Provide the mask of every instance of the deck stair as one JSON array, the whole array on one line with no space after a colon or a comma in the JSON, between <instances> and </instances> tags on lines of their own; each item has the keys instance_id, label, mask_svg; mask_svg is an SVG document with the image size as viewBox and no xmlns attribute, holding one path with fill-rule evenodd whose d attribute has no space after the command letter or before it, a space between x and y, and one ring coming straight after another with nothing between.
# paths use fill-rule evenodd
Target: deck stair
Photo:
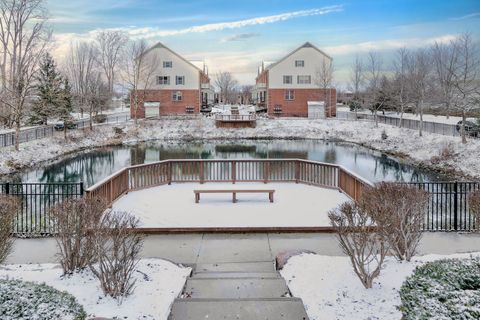
<instances>
[{"instance_id":1,"label":"deck stair","mask_svg":"<svg viewBox=\"0 0 480 320\"><path fill-rule=\"evenodd\" d=\"M253 319L266 320L282 319L287 320L309 320L301 299L291 297L290 293L285 281L275 269L273 262L267 261L257 262L223 263L197 264L187 281L179 298L174 301L168 320L195 320L200 319L219 320L240 319L249 320Z\"/></svg>"}]
</instances>

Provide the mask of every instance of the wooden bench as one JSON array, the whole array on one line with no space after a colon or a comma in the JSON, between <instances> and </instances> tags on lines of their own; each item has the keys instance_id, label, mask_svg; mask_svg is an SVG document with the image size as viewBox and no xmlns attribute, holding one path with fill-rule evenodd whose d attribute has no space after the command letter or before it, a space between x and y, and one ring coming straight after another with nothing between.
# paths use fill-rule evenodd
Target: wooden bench
<instances>
[{"instance_id":1,"label":"wooden bench","mask_svg":"<svg viewBox=\"0 0 480 320\"><path fill-rule=\"evenodd\" d=\"M237 202L236 194L239 193L268 193L270 202L272 203L274 202L274 198L273 193L274 195L275 190L260 190L256 189L252 190L248 189L239 190L241 189L231 190L213 190L209 189L211 190L195 190L193 191L195 195L195 202L199 204L200 198L200 194L203 193L232 193L232 202L235 203Z\"/></svg>"}]
</instances>

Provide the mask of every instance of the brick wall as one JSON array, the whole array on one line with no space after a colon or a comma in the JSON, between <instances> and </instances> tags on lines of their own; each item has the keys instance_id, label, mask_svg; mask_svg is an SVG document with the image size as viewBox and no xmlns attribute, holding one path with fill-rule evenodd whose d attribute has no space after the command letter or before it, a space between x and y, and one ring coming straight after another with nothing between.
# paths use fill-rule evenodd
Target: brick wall
<instances>
[{"instance_id":1,"label":"brick wall","mask_svg":"<svg viewBox=\"0 0 480 320\"><path fill-rule=\"evenodd\" d=\"M268 114L274 116L303 117L308 117L308 110L307 101L326 101L326 117L332 117L336 116L336 89L293 89L294 93L294 100L285 100L285 89L268 89ZM282 113L280 114L275 114L274 111L275 106L280 106Z\"/></svg>"},{"instance_id":2,"label":"brick wall","mask_svg":"<svg viewBox=\"0 0 480 320\"><path fill-rule=\"evenodd\" d=\"M160 102L160 115L167 115L186 114L186 106L194 106L194 113L200 113L200 90L144 90L146 91L139 91L140 99L147 102ZM145 118L145 110L143 106L143 102L141 102L137 112L137 118ZM182 92L182 101L172 101L172 92ZM133 103L131 103L131 116L133 119L135 112ZM142 94L144 92L144 97Z\"/></svg>"}]
</instances>

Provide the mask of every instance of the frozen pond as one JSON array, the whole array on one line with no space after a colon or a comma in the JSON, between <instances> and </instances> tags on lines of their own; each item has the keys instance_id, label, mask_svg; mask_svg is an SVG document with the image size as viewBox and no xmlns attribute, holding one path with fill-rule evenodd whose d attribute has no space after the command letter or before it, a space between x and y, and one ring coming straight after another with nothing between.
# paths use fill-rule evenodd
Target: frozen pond
<instances>
[{"instance_id":1,"label":"frozen pond","mask_svg":"<svg viewBox=\"0 0 480 320\"><path fill-rule=\"evenodd\" d=\"M84 182L86 186L90 186L116 171L126 166L152 162L168 159L238 159L297 158L339 164L371 181L400 181L411 182L444 181L449 180L447 177L425 170L373 150L353 144L318 140L246 140L214 141L177 142L170 142L160 141L98 149L87 153L81 153L54 163L31 169L12 175L3 178L2 180L30 182Z\"/></svg>"}]
</instances>

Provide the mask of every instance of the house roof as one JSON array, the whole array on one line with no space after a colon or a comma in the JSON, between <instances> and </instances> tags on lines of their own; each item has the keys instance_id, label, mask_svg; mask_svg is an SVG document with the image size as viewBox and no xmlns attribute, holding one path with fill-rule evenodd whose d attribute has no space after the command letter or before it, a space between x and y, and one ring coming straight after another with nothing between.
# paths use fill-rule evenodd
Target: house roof
<instances>
[{"instance_id":1,"label":"house roof","mask_svg":"<svg viewBox=\"0 0 480 320\"><path fill-rule=\"evenodd\" d=\"M163 48L167 50L185 62L196 69L201 72L204 72L201 69L191 62L187 60L182 56L160 42L158 42L153 46L146 50L144 54L146 54L155 49L159 48Z\"/></svg>"},{"instance_id":2,"label":"house roof","mask_svg":"<svg viewBox=\"0 0 480 320\"><path fill-rule=\"evenodd\" d=\"M269 70L271 69L289 57L294 54L298 51L304 48L312 48L328 58L328 59L333 60L333 58L325 53L325 52L321 50L309 42L305 42L305 43L285 56L276 62L269 65L265 70Z\"/></svg>"}]
</instances>

